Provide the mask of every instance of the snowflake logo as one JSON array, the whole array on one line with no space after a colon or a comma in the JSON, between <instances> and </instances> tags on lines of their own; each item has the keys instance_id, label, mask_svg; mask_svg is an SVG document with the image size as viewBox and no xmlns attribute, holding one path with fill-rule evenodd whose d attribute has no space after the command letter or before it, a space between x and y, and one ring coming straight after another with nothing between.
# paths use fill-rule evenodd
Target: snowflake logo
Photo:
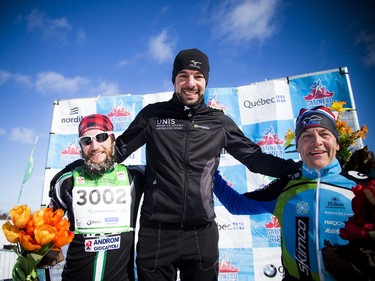
<instances>
[{"instance_id":1,"label":"snowflake logo","mask_svg":"<svg viewBox=\"0 0 375 281\"><path fill-rule=\"evenodd\" d=\"M302 202L304 201L297 203L296 208L297 215L298 214L307 214L309 210L309 206L307 202Z\"/></svg>"}]
</instances>

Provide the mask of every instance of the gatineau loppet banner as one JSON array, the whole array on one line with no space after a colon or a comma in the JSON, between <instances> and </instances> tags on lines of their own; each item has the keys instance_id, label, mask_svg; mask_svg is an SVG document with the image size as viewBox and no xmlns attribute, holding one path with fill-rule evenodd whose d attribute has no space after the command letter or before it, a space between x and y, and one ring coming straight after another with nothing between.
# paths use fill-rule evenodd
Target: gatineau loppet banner
<instances>
[{"instance_id":1,"label":"gatineau loppet banner","mask_svg":"<svg viewBox=\"0 0 375 281\"><path fill-rule=\"evenodd\" d=\"M286 149L284 137L288 130L294 131L295 120L301 107L310 108L319 105L329 106L335 101L347 102L345 107L353 110L345 112L345 119L354 130L360 129L347 68L343 67L325 71L253 83L243 86L223 88L206 88L205 101L208 106L220 109L233 119L250 139L261 146L263 151L284 158L291 158L297 161L299 156L294 147ZM219 243L220 254L219 269L219 280L231 281L256 280L281 280L283 273L280 256L280 228L277 219L270 214L232 216L215 197L215 207L220 238ZM114 124L114 131L116 136L120 135L128 126L140 110L147 104L171 99L172 91L153 94L104 96L92 98L61 100L55 101L52 120L42 200L42 206L49 203L48 193L50 180L59 170L80 157L77 128L83 116L94 113L100 113L108 116ZM244 166L223 150L221 156L220 172L233 188L242 193L262 187L270 182L273 178L249 172ZM124 163L134 165L145 165L145 148L143 147L131 155ZM52 280L59 280L62 266L51 268ZM329 222L321 226L332 233Z\"/></svg>"}]
</instances>

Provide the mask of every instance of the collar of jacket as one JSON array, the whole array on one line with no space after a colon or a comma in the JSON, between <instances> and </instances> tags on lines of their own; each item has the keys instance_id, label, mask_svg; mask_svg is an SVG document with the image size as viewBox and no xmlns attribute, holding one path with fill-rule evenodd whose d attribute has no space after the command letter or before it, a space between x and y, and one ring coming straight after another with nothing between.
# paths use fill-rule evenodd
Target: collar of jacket
<instances>
[{"instance_id":1,"label":"collar of jacket","mask_svg":"<svg viewBox=\"0 0 375 281\"><path fill-rule=\"evenodd\" d=\"M308 178L312 179L321 178L327 177L329 175L335 174L339 175L341 173L342 169L340 164L338 160L335 158L329 165L319 170L313 169L309 167L304 163L303 162L302 171L302 175Z\"/></svg>"}]
</instances>

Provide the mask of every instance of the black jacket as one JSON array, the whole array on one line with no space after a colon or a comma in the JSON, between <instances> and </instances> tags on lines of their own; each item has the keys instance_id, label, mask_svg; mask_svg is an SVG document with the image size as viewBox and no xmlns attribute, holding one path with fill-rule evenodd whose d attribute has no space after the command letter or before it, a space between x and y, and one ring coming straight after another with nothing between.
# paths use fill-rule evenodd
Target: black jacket
<instances>
[{"instance_id":1,"label":"black jacket","mask_svg":"<svg viewBox=\"0 0 375 281\"><path fill-rule=\"evenodd\" d=\"M203 225L215 219L212 184L215 172L219 164L220 154L225 150L235 158L247 166L250 171L276 177L294 174L298 169L298 165L292 160L285 160L262 152L260 147L245 136L232 119L227 116L221 111L206 106L203 101L192 108L187 107L180 102L175 92L171 100L148 105L142 109L124 133L116 139L116 150L118 161L122 162L132 153L146 143L146 162L144 197L141 212L141 217L151 221L184 225Z\"/></svg>"}]
</instances>

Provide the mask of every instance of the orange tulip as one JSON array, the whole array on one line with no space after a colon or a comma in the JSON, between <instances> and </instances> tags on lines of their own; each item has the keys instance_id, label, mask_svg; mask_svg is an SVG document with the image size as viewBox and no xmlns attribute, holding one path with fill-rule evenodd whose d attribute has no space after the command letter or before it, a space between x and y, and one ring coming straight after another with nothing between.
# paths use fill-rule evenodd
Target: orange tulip
<instances>
[{"instance_id":1,"label":"orange tulip","mask_svg":"<svg viewBox=\"0 0 375 281\"><path fill-rule=\"evenodd\" d=\"M27 224L23 230L25 230L25 231L28 235L33 236L34 234L34 232L35 228L34 223L32 219L30 219Z\"/></svg>"},{"instance_id":2,"label":"orange tulip","mask_svg":"<svg viewBox=\"0 0 375 281\"><path fill-rule=\"evenodd\" d=\"M31 209L26 205L21 205L19 206L15 206L10 212L10 216L12 220L13 224L19 228L24 228L31 217Z\"/></svg>"},{"instance_id":3,"label":"orange tulip","mask_svg":"<svg viewBox=\"0 0 375 281\"><path fill-rule=\"evenodd\" d=\"M49 225L44 225L40 227L36 227L34 232L36 241L41 245L45 245L50 243L53 239L55 235L56 231L56 230L53 226Z\"/></svg>"},{"instance_id":4,"label":"orange tulip","mask_svg":"<svg viewBox=\"0 0 375 281\"><path fill-rule=\"evenodd\" d=\"M40 227L44 225L44 217L47 208L41 208L41 209L33 213L32 217L33 223L35 227Z\"/></svg>"},{"instance_id":5,"label":"orange tulip","mask_svg":"<svg viewBox=\"0 0 375 281\"><path fill-rule=\"evenodd\" d=\"M70 222L69 221L65 219L61 219L58 223L54 225L56 227L57 231L61 231L62 230L66 231L69 230L70 226Z\"/></svg>"},{"instance_id":6,"label":"orange tulip","mask_svg":"<svg viewBox=\"0 0 375 281\"><path fill-rule=\"evenodd\" d=\"M25 249L29 251L35 251L40 249L41 247L33 237L27 234L23 231L21 231L19 232L20 242L21 246Z\"/></svg>"},{"instance_id":7,"label":"orange tulip","mask_svg":"<svg viewBox=\"0 0 375 281\"><path fill-rule=\"evenodd\" d=\"M15 243L19 242L19 237L18 232L19 234L19 229L18 227L13 225L8 221L2 225L2 229L5 236L7 240L11 243Z\"/></svg>"},{"instance_id":8,"label":"orange tulip","mask_svg":"<svg viewBox=\"0 0 375 281\"><path fill-rule=\"evenodd\" d=\"M52 208L47 208L45 213L44 218L45 223L50 225L54 226L59 223L62 219L64 215L64 211L62 209L58 209L55 211L52 210Z\"/></svg>"},{"instance_id":9,"label":"orange tulip","mask_svg":"<svg viewBox=\"0 0 375 281\"><path fill-rule=\"evenodd\" d=\"M54 247L59 248L63 247L64 246L72 241L74 237L74 232L61 229L63 230L56 232L55 236L53 240Z\"/></svg>"}]
</instances>

